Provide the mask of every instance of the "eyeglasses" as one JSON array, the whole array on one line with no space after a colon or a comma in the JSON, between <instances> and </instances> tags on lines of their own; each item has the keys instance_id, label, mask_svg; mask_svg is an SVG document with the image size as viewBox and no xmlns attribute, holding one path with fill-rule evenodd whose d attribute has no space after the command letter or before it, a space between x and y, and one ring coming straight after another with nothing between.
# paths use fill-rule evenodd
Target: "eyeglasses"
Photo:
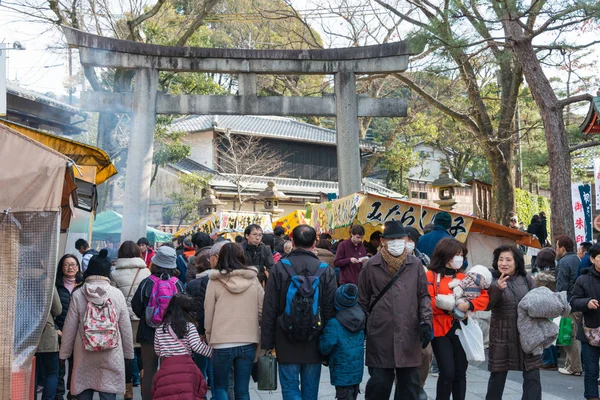
<instances>
[{"instance_id":1,"label":"eyeglasses","mask_svg":"<svg viewBox=\"0 0 600 400\"><path fill-rule=\"evenodd\" d=\"M258 237L262 237L264 235L261 233L251 233L250 236Z\"/></svg>"},{"instance_id":2,"label":"eyeglasses","mask_svg":"<svg viewBox=\"0 0 600 400\"><path fill-rule=\"evenodd\" d=\"M62 267L71 268L77 268L78 266L78 264L76 263L66 263L62 265L64 266Z\"/></svg>"}]
</instances>

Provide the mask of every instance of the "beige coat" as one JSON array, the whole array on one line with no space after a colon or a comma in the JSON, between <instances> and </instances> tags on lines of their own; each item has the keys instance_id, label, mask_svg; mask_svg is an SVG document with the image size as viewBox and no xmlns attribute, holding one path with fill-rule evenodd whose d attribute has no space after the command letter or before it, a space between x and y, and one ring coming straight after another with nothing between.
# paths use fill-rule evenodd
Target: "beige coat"
<instances>
[{"instance_id":1,"label":"beige coat","mask_svg":"<svg viewBox=\"0 0 600 400\"><path fill-rule=\"evenodd\" d=\"M140 346L135 339L139 323L139 319L132 310L131 301L137 290L141 282L151 274L150 270L146 267L145 261L140 258L121 258L116 260L115 270L111 273L110 277L112 285L120 289L125 297L130 317L134 341L134 347L138 347Z\"/></svg>"},{"instance_id":2,"label":"beige coat","mask_svg":"<svg viewBox=\"0 0 600 400\"><path fill-rule=\"evenodd\" d=\"M210 345L236 343L260 343L260 334L259 325L262 314L264 291L257 277L259 272L253 266L243 270L235 270L228 275L215 270L211 270L209 277L204 306L205 310L205 322L206 336Z\"/></svg>"},{"instance_id":3,"label":"beige coat","mask_svg":"<svg viewBox=\"0 0 600 400\"><path fill-rule=\"evenodd\" d=\"M38 347L36 352L41 353L50 353L59 351L58 336L54 321L54 317L60 315L62 311L62 306L56 288L54 288L51 306L44 329L42 333Z\"/></svg>"},{"instance_id":4,"label":"beige coat","mask_svg":"<svg viewBox=\"0 0 600 400\"><path fill-rule=\"evenodd\" d=\"M120 394L125 393L125 359L133 359L133 339L129 314L124 296L121 291L111 286L108 278L97 276L89 276L81 289L73 292L66 320L63 329L61 346L59 355L60 359L66 360L73 354L74 364L70 392L76 395L88 389L102 392ZM88 302L101 303L110 298L116 308L120 337L120 345L116 348L99 352L84 351L82 339L82 325Z\"/></svg>"}]
</instances>

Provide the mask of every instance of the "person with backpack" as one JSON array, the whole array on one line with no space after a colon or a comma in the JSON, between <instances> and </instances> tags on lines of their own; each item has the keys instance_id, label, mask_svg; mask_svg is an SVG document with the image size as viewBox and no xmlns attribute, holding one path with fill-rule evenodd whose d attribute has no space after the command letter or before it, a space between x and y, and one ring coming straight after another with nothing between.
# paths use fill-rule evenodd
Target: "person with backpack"
<instances>
[{"instance_id":1,"label":"person with backpack","mask_svg":"<svg viewBox=\"0 0 600 400\"><path fill-rule=\"evenodd\" d=\"M117 394L122 394L126 392L125 377L125 364L134 358L133 340L128 308L124 296L120 290L111 286L109 278L111 265L107 249L102 249L99 254L90 258L85 275L85 283L81 289L73 292L67 316L62 331L62 342L59 354L60 360L67 360L73 354L73 372L70 390L71 394L77 395L79 400L92 400L95 392L99 393L101 400L115 400Z\"/></svg>"},{"instance_id":2,"label":"person with backpack","mask_svg":"<svg viewBox=\"0 0 600 400\"><path fill-rule=\"evenodd\" d=\"M132 335L134 336L137 331L139 323L139 319L135 314L131 306L132 299L142 281L152 273L146 268L145 262L140 258L140 250L136 243L132 241L126 241L121 244L118 253L115 268L110 276L112 285L120 289L125 297L127 304L132 327ZM126 375L126 382L127 390L124 399L126 400L133 399L133 386L139 386L140 382L141 356L140 345L134 338L134 357L132 369L127 368Z\"/></svg>"},{"instance_id":3,"label":"person with backpack","mask_svg":"<svg viewBox=\"0 0 600 400\"><path fill-rule=\"evenodd\" d=\"M344 284L337 289L334 302L336 311L335 317L328 322L319 340L319 352L327 357L330 371L330 382L336 389L336 400L356 400L360 391L359 386L362 381L364 368L364 338L365 314L357 304L358 288L355 284Z\"/></svg>"},{"instance_id":4,"label":"person with backpack","mask_svg":"<svg viewBox=\"0 0 600 400\"><path fill-rule=\"evenodd\" d=\"M266 288L261 335L261 347L266 350L276 350L283 400L294 399L317 400L323 358L318 350L319 336L329 320L335 316L334 300L337 287L334 269L318 259L314 252L317 236L315 229L308 225L298 225L292 232L293 251L272 268ZM302 388L299 387L299 377Z\"/></svg>"},{"instance_id":5,"label":"person with backpack","mask_svg":"<svg viewBox=\"0 0 600 400\"><path fill-rule=\"evenodd\" d=\"M233 366L234 376L234 390L236 400L249 400L249 382L256 353L256 346L260 340L260 323L262 312L264 291L258 279L258 269L253 266L247 266L243 250L238 244L228 243L221 248L215 271L211 270L204 303L205 313L204 322L207 341L214 350L212 359L214 376L212 387L216 400L227 400L230 372Z\"/></svg>"},{"instance_id":6,"label":"person with backpack","mask_svg":"<svg viewBox=\"0 0 600 400\"><path fill-rule=\"evenodd\" d=\"M205 378L194 362L191 356L193 352L209 358L212 353L212 349L202 342L194 324L193 305L192 299L182 294L177 294L171 298L161 325L156 329L154 343L155 352L161 361L160 368L154 378L152 390L152 400L204 400L208 388Z\"/></svg>"},{"instance_id":7,"label":"person with backpack","mask_svg":"<svg viewBox=\"0 0 600 400\"><path fill-rule=\"evenodd\" d=\"M366 362L370 376L365 389L365 399L370 400L389 399L395 378L396 382L395 399L418 400L420 385L419 368L422 363L421 349L427 347L432 337L432 321L431 300L427 288L426 274L420 260L406 251L406 241L407 233L399 221L389 221L384 224L381 247L376 255L369 259L359 275L359 304L367 315L366 330Z\"/></svg>"},{"instance_id":8,"label":"person with backpack","mask_svg":"<svg viewBox=\"0 0 600 400\"><path fill-rule=\"evenodd\" d=\"M81 268L81 272L84 273L88 266L88 263L92 256L99 254L95 249L91 249L88 242L85 239L81 238L75 242L75 247L80 253L82 257Z\"/></svg>"},{"instance_id":9,"label":"person with backpack","mask_svg":"<svg viewBox=\"0 0 600 400\"><path fill-rule=\"evenodd\" d=\"M161 323L170 300L175 294L184 292L183 284L178 279L179 271L176 266L176 250L167 246L161 246L152 259L150 269L152 274L141 282L132 299L131 305L134 313L140 319L136 337L137 342L140 343L144 372L141 383L143 400L152 400L152 383L158 367L158 358L155 353L154 342L155 330Z\"/></svg>"}]
</instances>

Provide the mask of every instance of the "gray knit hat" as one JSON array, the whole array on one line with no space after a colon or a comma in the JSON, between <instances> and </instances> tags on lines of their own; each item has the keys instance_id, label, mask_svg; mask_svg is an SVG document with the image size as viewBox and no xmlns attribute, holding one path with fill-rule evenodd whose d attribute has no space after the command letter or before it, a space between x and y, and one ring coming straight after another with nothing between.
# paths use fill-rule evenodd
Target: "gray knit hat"
<instances>
[{"instance_id":1,"label":"gray knit hat","mask_svg":"<svg viewBox=\"0 0 600 400\"><path fill-rule=\"evenodd\" d=\"M152 258L152 264L162 268L169 269L176 269L176 259L177 257L176 250L171 247L167 246L161 246L156 253Z\"/></svg>"}]
</instances>

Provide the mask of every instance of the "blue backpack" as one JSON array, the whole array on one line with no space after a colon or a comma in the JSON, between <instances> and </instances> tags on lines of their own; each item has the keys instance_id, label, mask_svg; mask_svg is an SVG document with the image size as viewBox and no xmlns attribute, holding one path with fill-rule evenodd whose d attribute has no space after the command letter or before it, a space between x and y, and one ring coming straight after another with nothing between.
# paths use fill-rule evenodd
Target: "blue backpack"
<instances>
[{"instance_id":1,"label":"blue backpack","mask_svg":"<svg viewBox=\"0 0 600 400\"><path fill-rule=\"evenodd\" d=\"M323 328L319 298L320 292L320 277L329 267L327 263L321 263L316 271L314 275L298 275L295 271L289 259L282 259L281 262L291 279L286 294L286 299L284 312L279 318L280 325L293 342L309 342L318 337L319 334ZM306 269L304 272L309 273Z\"/></svg>"}]
</instances>

